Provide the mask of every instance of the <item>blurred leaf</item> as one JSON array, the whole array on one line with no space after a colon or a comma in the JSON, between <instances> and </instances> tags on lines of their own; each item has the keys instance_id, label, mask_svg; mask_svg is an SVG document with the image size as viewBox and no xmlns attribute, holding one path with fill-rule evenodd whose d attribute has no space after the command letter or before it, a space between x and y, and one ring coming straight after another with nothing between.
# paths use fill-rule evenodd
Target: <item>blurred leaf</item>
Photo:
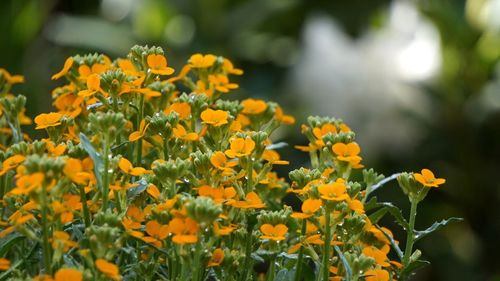
<instances>
[{"instance_id":1,"label":"blurred leaf","mask_svg":"<svg viewBox=\"0 0 500 281\"><path fill-rule=\"evenodd\" d=\"M425 230L421 231L415 231L415 242L432 233L442 228L451 222L459 222L463 221L463 218L451 217L451 218L444 220L435 223Z\"/></svg>"},{"instance_id":2,"label":"blurred leaf","mask_svg":"<svg viewBox=\"0 0 500 281\"><path fill-rule=\"evenodd\" d=\"M345 275L345 281L350 281L352 278L352 270L347 260L338 246L335 245L334 248L340 259L346 272Z\"/></svg>"},{"instance_id":3,"label":"blurred leaf","mask_svg":"<svg viewBox=\"0 0 500 281\"><path fill-rule=\"evenodd\" d=\"M408 279L416 270L420 268L430 264L428 261L421 260L417 260L412 262L402 270L399 276L400 280L399 278L400 281L404 281Z\"/></svg>"},{"instance_id":4,"label":"blurred leaf","mask_svg":"<svg viewBox=\"0 0 500 281\"><path fill-rule=\"evenodd\" d=\"M98 183L98 187L102 189L102 181L100 176L97 175L101 175L101 171L103 168L103 161L101 156L95 149L86 135L82 133L79 134L81 142L81 143L85 151L88 153L92 160L94 165L94 172L96 176L96 179Z\"/></svg>"},{"instance_id":5,"label":"blurred leaf","mask_svg":"<svg viewBox=\"0 0 500 281\"><path fill-rule=\"evenodd\" d=\"M17 243L24 239L25 237L17 233L9 236L5 239L2 239L2 243L0 245L0 257L4 257L9 250Z\"/></svg>"},{"instance_id":6,"label":"blurred leaf","mask_svg":"<svg viewBox=\"0 0 500 281\"><path fill-rule=\"evenodd\" d=\"M138 186L133 187L128 190L127 193L128 200L129 202L131 201L140 194L145 191L148 185L148 182L144 179L143 178L138 181L134 182L134 184L138 184Z\"/></svg>"}]
</instances>

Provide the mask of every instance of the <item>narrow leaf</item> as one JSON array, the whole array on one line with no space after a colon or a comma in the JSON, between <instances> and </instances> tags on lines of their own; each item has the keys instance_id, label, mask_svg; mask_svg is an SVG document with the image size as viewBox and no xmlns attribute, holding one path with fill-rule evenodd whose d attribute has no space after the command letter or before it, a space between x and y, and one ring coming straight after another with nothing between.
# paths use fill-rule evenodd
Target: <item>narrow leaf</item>
<instances>
[{"instance_id":1,"label":"narrow leaf","mask_svg":"<svg viewBox=\"0 0 500 281\"><path fill-rule=\"evenodd\" d=\"M8 236L8 238L4 239L0 245L0 257L5 257L8 251L17 243L25 238L25 237L21 235L16 233L16 234Z\"/></svg>"},{"instance_id":2,"label":"narrow leaf","mask_svg":"<svg viewBox=\"0 0 500 281\"><path fill-rule=\"evenodd\" d=\"M408 278L412 276L414 272L418 269L428 265L431 264L427 261L423 260L417 260L412 262L402 270L399 276L399 279L397 280L403 281L408 280Z\"/></svg>"},{"instance_id":3,"label":"narrow leaf","mask_svg":"<svg viewBox=\"0 0 500 281\"><path fill-rule=\"evenodd\" d=\"M79 136L81 141L81 143L84 149L89 155L93 162L94 166L94 171L98 185L99 188L102 188L102 182L100 174L103 169L103 161L102 157L95 149L86 135L80 132Z\"/></svg>"},{"instance_id":4,"label":"narrow leaf","mask_svg":"<svg viewBox=\"0 0 500 281\"><path fill-rule=\"evenodd\" d=\"M345 277L345 281L350 281L352 278L352 270L347 260L340 249L336 244L334 247L334 248L340 259L346 272Z\"/></svg>"},{"instance_id":5,"label":"narrow leaf","mask_svg":"<svg viewBox=\"0 0 500 281\"><path fill-rule=\"evenodd\" d=\"M436 222L430 226L430 227L425 230L421 231L415 231L415 241L417 241L426 236L442 228L451 222L459 222L463 221L463 218L451 217L451 218L437 222Z\"/></svg>"}]
</instances>

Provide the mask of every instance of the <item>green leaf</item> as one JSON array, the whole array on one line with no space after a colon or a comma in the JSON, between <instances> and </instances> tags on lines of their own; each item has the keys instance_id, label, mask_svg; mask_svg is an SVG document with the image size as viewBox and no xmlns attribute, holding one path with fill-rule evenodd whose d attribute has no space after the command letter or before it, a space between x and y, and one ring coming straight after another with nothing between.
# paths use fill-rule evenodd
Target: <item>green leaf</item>
<instances>
[{"instance_id":1,"label":"green leaf","mask_svg":"<svg viewBox=\"0 0 500 281\"><path fill-rule=\"evenodd\" d=\"M394 238L384 231L380 226L376 225L377 228L387 237L390 242L391 245L396 252L401 262L403 260L404 256L404 254L398 245L395 241Z\"/></svg>"},{"instance_id":2,"label":"green leaf","mask_svg":"<svg viewBox=\"0 0 500 281\"><path fill-rule=\"evenodd\" d=\"M430 262L423 260L417 260L412 262L405 267L402 270L399 275L399 279L400 281L404 281L411 277L414 272L418 269L428 265L430 264Z\"/></svg>"},{"instance_id":3,"label":"green leaf","mask_svg":"<svg viewBox=\"0 0 500 281\"><path fill-rule=\"evenodd\" d=\"M410 229L409 225L405 218L404 218L400 209L391 203L387 202L381 202L383 203L378 203L378 206L383 208L378 210L371 215L369 216L372 223L376 223L379 220L384 216L386 212L389 212L403 228L403 229L407 230ZM372 219L372 215L376 215L374 217L375 221L373 220Z\"/></svg>"},{"instance_id":4,"label":"green leaf","mask_svg":"<svg viewBox=\"0 0 500 281\"><path fill-rule=\"evenodd\" d=\"M436 222L430 226L430 227L425 230L421 231L415 231L415 241L417 241L430 234L442 228L451 222L459 222L463 221L463 218L451 217L451 218L437 222Z\"/></svg>"},{"instance_id":5,"label":"green leaf","mask_svg":"<svg viewBox=\"0 0 500 281\"><path fill-rule=\"evenodd\" d=\"M9 238L4 239L0 245L0 257L4 257L10 249L11 248L19 242L25 238L26 237L19 234L15 233L17 234L14 234L7 237Z\"/></svg>"},{"instance_id":6,"label":"green leaf","mask_svg":"<svg viewBox=\"0 0 500 281\"><path fill-rule=\"evenodd\" d=\"M372 197L369 201L364 204L364 207L365 211L369 211L370 210L378 207L377 198L375 195L374 197Z\"/></svg>"},{"instance_id":7,"label":"green leaf","mask_svg":"<svg viewBox=\"0 0 500 281\"><path fill-rule=\"evenodd\" d=\"M102 182L100 174L103 169L103 160L101 156L95 149L86 135L80 132L79 136L81 141L81 143L84 149L89 155L93 162L94 166L94 171L98 185L98 187L102 189Z\"/></svg>"},{"instance_id":8,"label":"green leaf","mask_svg":"<svg viewBox=\"0 0 500 281\"><path fill-rule=\"evenodd\" d=\"M129 202L133 201L133 199L146 190L146 189L149 184L146 180L142 178L138 181L137 181L133 184L138 184L138 186L133 187L128 190L127 193L127 197Z\"/></svg>"},{"instance_id":9,"label":"green leaf","mask_svg":"<svg viewBox=\"0 0 500 281\"><path fill-rule=\"evenodd\" d=\"M19 260L19 261L12 265L11 266L7 271L3 272L0 276L0 280L7 280L6 277L20 265L25 262L23 261L25 260Z\"/></svg>"},{"instance_id":10,"label":"green leaf","mask_svg":"<svg viewBox=\"0 0 500 281\"><path fill-rule=\"evenodd\" d=\"M340 259L346 272L344 281L350 281L352 278L352 270L347 260L338 246L335 245L334 248Z\"/></svg>"},{"instance_id":11,"label":"green leaf","mask_svg":"<svg viewBox=\"0 0 500 281\"><path fill-rule=\"evenodd\" d=\"M292 280L294 279L288 279L288 273L289 273L288 269L281 269L276 275L275 279L273 280L277 281L281 281Z\"/></svg>"}]
</instances>

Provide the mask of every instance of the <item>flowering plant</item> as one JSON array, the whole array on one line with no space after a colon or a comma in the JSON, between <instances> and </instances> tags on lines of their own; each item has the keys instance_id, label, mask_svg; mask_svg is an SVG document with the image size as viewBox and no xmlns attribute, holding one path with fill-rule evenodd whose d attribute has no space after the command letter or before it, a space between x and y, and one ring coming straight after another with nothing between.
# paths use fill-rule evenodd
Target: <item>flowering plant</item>
<instances>
[{"instance_id":1,"label":"flowering plant","mask_svg":"<svg viewBox=\"0 0 500 281\"><path fill-rule=\"evenodd\" d=\"M38 115L34 120L37 129L46 131L49 138L34 140L22 133L21 126L31 124L31 119L24 114L26 97L9 93L13 84L23 82L23 77L0 70L0 194L1 204L0 231L0 279L67 280L329 280L405 280L419 267L426 264L412 247L415 242L450 222L453 218L436 223L423 232L414 229L417 206L431 189L446 182L425 168L419 173L400 173L387 178L363 167L359 147L350 128L339 119L310 117L302 129L310 144L296 147L310 154L311 166L289 172L290 184L273 170L273 166L289 164L277 151L284 143L272 143L271 136L279 126L293 124L295 119L285 113L278 104L255 99L236 101L224 100L225 95L239 86L228 77L244 73L227 59L213 55L194 54L175 76L161 48L134 46L127 57L111 61L107 56L95 54L69 57L61 71L51 77L55 80L65 78L69 83L52 91L53 104L58 111ZM371 195L384 184L396 178L412 205L408 222L399 209L389 202L379 202ZM407 232L404 250L388 228L378 225L384 215L392 215ZM294 194L303 202L295 211L281 202L285 194Z\"/></svg>"}]
</instances>

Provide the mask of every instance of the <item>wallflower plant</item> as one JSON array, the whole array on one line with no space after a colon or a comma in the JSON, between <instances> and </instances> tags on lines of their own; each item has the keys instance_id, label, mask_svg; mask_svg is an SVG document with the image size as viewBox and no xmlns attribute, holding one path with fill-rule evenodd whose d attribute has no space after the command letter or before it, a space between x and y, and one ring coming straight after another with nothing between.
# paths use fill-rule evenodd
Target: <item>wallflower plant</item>
<instances>
[{"instance_id":1,"label":"wallflower plant","mask_svg":"<svg viewBox=\"0 0 500 281\"><path fill-rule=\"evenodd\" d=\"M32 120L25 115L26 97L11 93L12 86L25 80L0 68L0 280L308 280L364 280L371 281L406 280L418 268L426 264L414 243L457 218L440 221L422 231L414 229L417 207L429 190L446 183L425 168L419 173L399 173L386 178L370 169L363 169L361 150L351 129L339 119L311 116L301 128L310 143L296 148L310 154L311 166L290 171L289 182L273 171L273 165L288 165L279 153L280 144L273 144L273 132L280 126L293 124L296 120L275 103L256 99L237 101L225 100L226 95L239 87L231 77L244 73L225 58L209 54L194 54L179 72L169 66L162 48L134 46L126 58L111 59L101 54L76 55L68 58L61 70L51 78L67 82L51 91L55 112L43 113L34 118L36 129L46 131L48 138L33 140L22 132L22 126L31 124ZM400 209L389 202L379 202L371 195L383 185L396 178L411 204L409 220L405 219ZM407 233L403 248L389 229L378 224L385 215L392 215ZM285 195L298 197L302 203L294 209L282 203Z\"/></svg>"}]
</instances>

